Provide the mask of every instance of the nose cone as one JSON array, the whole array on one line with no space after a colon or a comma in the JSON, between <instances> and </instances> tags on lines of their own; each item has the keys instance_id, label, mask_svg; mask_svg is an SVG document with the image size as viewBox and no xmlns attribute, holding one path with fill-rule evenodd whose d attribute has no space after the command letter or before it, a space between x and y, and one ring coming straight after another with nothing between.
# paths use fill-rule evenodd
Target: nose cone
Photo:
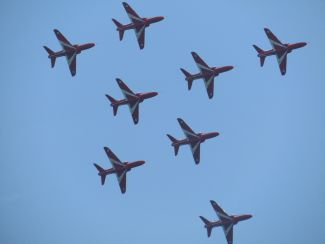
<instances>
[{"instance_id":1,"label":"nose cone","mask_svg":"<svg viewBox=\"0 0 325 244\"><path fill-rule=\"evenodd\" d=\"M249 219L253 217L252 216L251 214L246 214L245 217L245 219Z\"/></svg>"},{"instance_id":2,"label":"nose cone","mask_svg":"<svg viewBox=\"0 0 325 244\"><path fill-rule=\"evenodd\" d=\"M305 42L301 42L301 47L303 47L307 45L307 43Z\"/></svg>"},{"instance_id":3,"label":"nose cone","mask_svg":"<svg viewBox=\"0 0 325 244\"><path fill-rule=\"evenodd\" d=\"M162 16L158 16L157 18L156 16L157 22L160 21L164 20L164 17Z\"/></svg>"},{"instance_id":4,"label":"nose cone","mask_svg":"<svg viewBox=\"0 0 325 244\"><path fill-rule=\"evenodd\" d=\"M234 67L235 66L227 66L225 67L226 71L232 70Z\"/></svg>"},{"instance_id":5,"label":"nose cone","mask_svg":"<svg viewBox=\"0 0 325 244\"><path fill-rule=\"evenodd\" d=\"M91 48L95 46L95 43L89 43L89 48Z\"/></svg>"},{"instance_id":6,"label":"nose cone","mask_svg":"<svg viewBox=\"0 0 325 244\"><path fill-rule=\"evenodd\" d=\"M219 136L219 133L217 132L213 132L209 135L211 135L211 137L215 137Z\"/></svg>"},{"instance_id":7,"label":"nose cone","mask_svg":"<svg viewBox=\"0 0 325 244\"><path fill-rule=\"evenodd\" d=\"M140 160L142 161L137 161L137 165L140 166L146 163L144 162L146 161Z\"/></svg>"}]
</instances>

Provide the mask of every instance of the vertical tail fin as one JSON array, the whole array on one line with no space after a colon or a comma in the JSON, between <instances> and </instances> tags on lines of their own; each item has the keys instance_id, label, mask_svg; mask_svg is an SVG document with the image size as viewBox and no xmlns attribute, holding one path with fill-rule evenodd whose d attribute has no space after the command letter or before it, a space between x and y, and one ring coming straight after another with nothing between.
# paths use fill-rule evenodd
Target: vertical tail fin
<instances>
[{"instance_id":1,"label":"vertical tail fin","mask_svg":"<svg viewBox=\"0 0 325 244\"><path fill-rule=\"evenodd\" d=\"M182 69L180 69L185 76L187 77L185 78L188 83L188 90L190 90L192 86L193 80L191 78L192 75L184 69L180 68Z\"/></svg>"},{"instance_id":2,"label":"vertical tail fin","mask_svg":"<svg viewBox=\"0 0 325 244\"><path fill-rule=\"evenodd\" d=\"M168 134L167 133L168 138L172 141L172 146L174 147L175 157L178 153L179 147L181 145L177 144L178 141L172 136Z\"/></svg>"},{"instance_id":3,"label":"vertical tail fin","mask_svg":"<svg viewBox=\"0 0 325 244\"><path fill-rule=\"evenodd\" d=\"M260 58L260 63L261 67L263 67L266 56L263 55L265 51L258 47L259 46L254 45L253 46L258 53L258 57Z\"/></svg>"},{"instance_id":4,"label":"vertical tail fin","mask_svg":"<svg viewBox=\"0 0 325 244\"><path fill-rule=\"evenodd\" d=\"M106 177L106 175L101 173L105 172L104 171L104 169L98 165L94 163L94 165L98 171L100 176L101 176L101 184L104 185Z\"/></svg>"},{"instance_id":5,"label":"vertical tail fin","mask_svg":"<svg viewBox=\"0 0 325 244\"><path fill-rule=\"evenodd\" d=\"M117 31L119 31L119 35L120 41L124 38L123 37L125 29L123 29L123 25L121 23L114 19L112 19L112 20L117 27Z\"/></svg>"},{"instance_id":6,"label":"vertical tail fin","mask_svg":"<svg viewBox=\"0 0 325 244\"><path fill-rule=\"evenodd\" d=\"M119 104L118 106L117 100L116 100L112 97L108 95L105 95L111 103L111 105L113 108L113 112L114 116L116 116L118 108Z\"/></svg>"},{"instance_id":7,"label":"vertical tail fin","mask_svg":"<svg viewBox=\"0 0 325 244\"><path fill-rule=\"evenodd\" d=\"M202 221L203 221L205 225L204 227L207 228L207 234L209 238L211 235L212 229L211 222L204 218L205 217L199 216Z\"/></svg>"},{"instance_id":8,"label":"vertical tail fin","mask_svg":"<svg viewBox=\"0 0 325 244\"><path fill-rule=\"evenodd\" d=\"M45 46L43 46L45 50L46 50L49 55L48 57L51 59L51 67L53 68L55 65L56 57L54 56L54 52L49 48Z\"/></svg>"}]
</instances>

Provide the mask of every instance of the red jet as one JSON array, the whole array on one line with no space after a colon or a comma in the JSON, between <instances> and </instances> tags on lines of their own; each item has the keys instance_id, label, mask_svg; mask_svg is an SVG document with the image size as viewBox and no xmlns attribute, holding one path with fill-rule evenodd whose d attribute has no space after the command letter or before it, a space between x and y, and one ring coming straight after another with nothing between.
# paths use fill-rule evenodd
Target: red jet
<instances>
[{"instance_id":1,"label":"red jet","mask_svg":"<svg viewBox=\"0 0 325 244\"><path fill-rule=\"evenodd\" d=\"M227 241L228 244L232 244L233 242L233 226L237 224L238 222L246 220L251 218L253 216L249 214L239 215L228 215L216 202L211 200L212 207L213 207L216 213L219 218L219 221L210 222L208 220L201 216L199 216L204 223L207 230L208 237L210 237L212 229L212 228L222 226L226 237Z\"/></svg>"},{"instance_id":2,"label":"red jet","mask_svg":"<svg viewBox=\"0 0 325 244\"><path fill-rule=\"evenodd\" d=\"M273 48L273 49L266 51L262 50L262 49L255 45L253 45L253 46L258 53L258 55L256 55L260 58L260 62L261 68L264 64L265 58L268 56L276 55L281 74L285 76L286 70L287 58L287 54L291 52L292 50L297 49L303 47L308 44L305 42L300 42L291 44L287 43L285 44L281 43L277 37L268 29L264 27L264 30Z\"/></svg>"},{"instance_id":3,"label":"red jet","mask_svg":"<svg viewBox=\"0 0 325 244\"><path fill-rule=\"evenodd\" d=\"M142 165L146 162L145 161L125 162L121 162L117 157L108 147L104 147L104 149L112 165L114 167L106 170L94 163L94 165L98 171L98 174L101 178L101 184L104 185L105 181L107 175L112 174L116 174L120 189L123 194L126 192L126 173L132 169L132 168L137 167Z\"/></svg>"},{"instance_id":4,"label":"red jet","mask_svg":"<svg viewBox=\"0 0 325 244\"><path fill-rule=\"evenodd\" d=\"M168 134L167 135L172 142L172 144L170 144L174 147L175 157L178 153L179 147L182 145L189 145L190 147L196 164L199 164L200 160L200 144L204 142L206 139L210 139L215 137L219 135L219 133L217 132L203 133L196 133L180 118L177 119L186 137L186 138L182 140L178 140Z\"/></svg>"},{"instance_id":5,"label":"red jet","mask_svg":"<svg viewBox=\"0 0 325 244\"><path fill-rule=\"evenodd\" d=\"M190 90L192 86L193 80L199 79L203 78L208 95L210 99L213 97L214 91L214 77L218 76L219 74L233 69L233 66L213 67L209 67L196 52L191 52L192 55L200 72L201 73L193 74L193 75L188 72L184 69L181 68L181 70L186 77L185 79L188 83L188 90Z\"/></svg>"},{"instance_id":6,"label":"red jet","mask_svg":"<svg viewBox=\"0 0 325 244\"><path fill-rule=\"evenodd\" d=\"M134 93L121 79L117 78L116 80L125 98L121 100L117 100L107 94L106 96L109 100L111 102L111 106L113 107L113 113L115 117L119 106L127 104L129 107L133 120L134 124L137 124L139 120L139 104L143 102L146 99L151 98L159 94L156 92L138 93Z\"/></svg>"},{"instance_id":7,"label":"red jet","mask_svg":"<svg viewBox=\"0 0 325 244\"><path fill-rule=\"evenodd\" d=\"M143 49L145 44L145 28L150 26L150 24L158 22L164 19L165 18L161 16L149 18L141 18L127 3L123 2L123 5L132 23L124 25L120 23L116 20L112 19L115 24L117 27L117 31L119 31L119 37L121 41L123 38L124 32L125 30L134 29L140 49Z\"/></svg>"},{"instance_id":8,"label":"red jet","mask_svg":"<svg viewBox=\"0 0 325 244\"><path fill-rule=\"evenodd\" d=\"M94 47L96 45L93 43L88 43L80 45L73 45L56 29L54 29L54 32L61 45L63 49L62 51L56 52L52 51L52 50L45 46L43 46L46 51L47 51L49 56L47 57L51 59L51 67L53 68L55 64L56 58L59 57L65 56L67 60L69 68L70 71L72 76L75 76L76 72L76 56L81 53L81 51Z\"/></svg>"}]
</instances>

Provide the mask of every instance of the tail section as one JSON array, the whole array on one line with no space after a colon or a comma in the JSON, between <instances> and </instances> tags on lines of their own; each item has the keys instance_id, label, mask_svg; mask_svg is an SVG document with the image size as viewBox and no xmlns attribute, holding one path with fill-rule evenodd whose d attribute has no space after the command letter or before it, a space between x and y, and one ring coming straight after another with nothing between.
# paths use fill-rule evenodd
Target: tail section
<instances>
[{"instance_id":1,"label":"tail section","mask_svg":"<svg viewBox=\"0 0 325 244\"><path fill-rule=\"evenodd\" d=\"M123 25L115 19L112 19L112 20L117 27L118 32L119 30L119 34L120 42L123 38L125 29L123 29Z\"/></svg>"},{"instance_id":2,"label":"tail section","mask_svg":"<svg viewBox=\"0 0 325 244\"><path fill-rule=\"evenodd\" d=\"M94 163L94 165L98 171L100 176L101 176L101 184L104 185L106 177L106 175L101 173L105 172L104 171L104 169L98 165Z\"/></svg>"},{"instance_id":3,"label":"tail section","mask_svg":"<svg viewBox=\"0 0 325 244\"><path fill-rule=\"evenodd\" d=\"M53 68L55 65L56 57L54 56L54 52L49 48L45 46L43 46L45 50L46 50L49 55L48 57L51 59L51 67Z\"/></svg>"},{"instance_id":4,"label":"tail section","mask_svg":"<svg viewBox=\"0 0 325 244\"><path fill-rule=\"evenodd\" d=\"M204 223L205 224L205 228L207 228L207 234L209 238L211 235L212 229L211 222L204 218L205 217L199 216L200 218Z\"/></svg>"},{"instance_id":5,"label":"tail section","mask_svg":"<svg viewBox=\"0 0 325 244\"><path fill-rule=\"evenodd\" d=\"M118 108L119 104L118 106L117 100L116 100L112 97L108 95L105 95L111 103L111 105L113 108L113 112L114 116L116 116Z\"/></svg>"},{"instance_id":6,"label":"tail section","mask_svg":"<svg viewBox=\"0 0 325 244\"><path fill-rule=\"evenodd\" d=\"M254 45L253 46L258 53L258 57L260 58L260 63L261 67L263 67L266 56L263 55L265 51L258 47L259 46Z\"/></svg>"},{"instance_id":7,"label":"tail section","mask_svg":"<svg viewBox=\"0 0 325 244\"><path fill-rule=\"evenodd\" d=\"M184 69L181 68L182 73L186 76L185 80L186 79L188 83L188 90L190 90L192 86L193 80L191 78L192 75Z\"/></svg>"},{"instance_id":8,"label":"tail section","mask_svg":"<svg viewBox=\"0 0 325 244\"><path fill-rule=\"evenodd\" d=\"M179 147L181 145L177 144L178 141L172 136L168 134L167 133L168 138L172 141L172 146L174 147L175 157L178 153Z\"/></svg>"}]
</instances>

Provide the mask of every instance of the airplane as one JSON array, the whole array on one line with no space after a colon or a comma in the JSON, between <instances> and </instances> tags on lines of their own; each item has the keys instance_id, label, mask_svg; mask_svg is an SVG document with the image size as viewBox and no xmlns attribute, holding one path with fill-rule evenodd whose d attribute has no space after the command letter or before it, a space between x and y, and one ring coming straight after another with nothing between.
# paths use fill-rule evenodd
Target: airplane
<instances>
[{"instance_id":1,"label":"airplane","mask_svg":"<svg viewBox=\"0 0 325 244\"><path fill-rule=\"evenodd\" d=\"M201 216L199 216L204 223L204 227L207 229L207 233L208 237L210 237L212 230L212 228L222 226L226 237L227 241L228 244L232 244L233 242L233 226L237 224L238 222L246 220L251 218L253 216L249 214L237 215L228 215L215 201L211 200L211 204L220 220L212 222L208 220Z\"/></svg>"},{"instance_id":2,"label":"airplane","mask_svg":"<svg viewBox=\"0 0 325 244\"><path fill-rule=\"evenodd\" d=\"M209 99L213 98L214 92L214 78L219 75L219 74L233 69L234 67L233 66L213 67L209 67L203 60L196 52L191 52L192 55L197 66L200 71L199 73L195 74L190 74L189 72L182 68L181 69L186 78L185 79L188 83L188 90L191 90L192 84L194 80L203 78L207 92Z\"/></svg>"},{"instance_id":3,"label":"airplane","mask_svg":"<svg viewBox=\"0 0 325 244\"><path fill-rule=\"evenodd\" d=\"M257 55L260 59L260 64L262 68L266 57L269 56L275 55L280 69L281 74L284 75L286 74L287 56L287 54L291 52L292 50L297 49L303 47L307 45L307 43L305 42L291 43L293 44L287 43L283 44L268 28L264 28L264 30L273 48L273 49L265 51L258 47L259 46L253 45L253 46L258 53L258 55Z\"/></svg>"},{"instance_id":4,"label":"airplane","mask_svg":"<svg viewBox=\"0 0 325 244\"><path fill-rule=\"evenodd\" d=\"M210 139L215 137L219 135L219 133L217 132L203 133L195 133L185 122L185 121L180 118L177 119L186 137L185 139L179 140L176 139L172 136L168 134L167 135L170 140L171 140L172 144L170 144L174 147L175 157L178 153L179 147L182 145L189 145L191 149L194 160L196 164L199 164L200 160L200 144L204 142L206 139Z\"/></svg>"},{"instance_id":5,"label":"airplane","mask_svg":"<svg viewBox=\"0 0 325 244\"><path fill-rule=\"evenodd\" d=\"M149 27L151 23L152 24L161 21L165 18L161 16L149 18L143 18L138 15L130 6L130 5L123 1L123 5L132 23L124 25L119 22L115 19L111 19L115 24L117 27L116 31L119 31L119 34L120 42L123 38L124 32L125 30L134 29L135 31L136 36L140 49L143 49L145 45L145 28Z\"/></svg>"},{"instance_id":6,"label":"airplane","mask_svg":"<svg viewBox=\"0 0 325 244\"><path fill-rule=\"evenodd\" d=\"M112 174L116 174L120 189L123 195L126 191L126 174L133 168L143 165L146 162L142 160L131 162L121 162L117 157L108 147L104 147L104 149L113 167L113 168L108 169L104 169L100 166L95 163L94 164L94 165L98 171L98 174L101 178L101 184L104 185L105 181L107 175Z\"/></svg>"},{"instance_id":7,"label":"airplane","mask_svg":"<svg viewBox=\"0 0 325 244\"><path fill-rule=\"evenodd\" d=\"M146 99L151 98L159 94L156 92L136 93L133 92L121 79L117 78L116 79L117 83L119 86L125 98L126 99L117 100L107 94L105 95L111 103L110 105L113 107L113 113L115 117L119 106L127 104L129 107L133 120L134 124L137 124L139 120L139 104L143 102Z\"/></svg>"},{"instance_id":8,"label":"airplane","mask_svg":"<svg viewBox=\"0 0 325 244\"><path fill-rule=\"evenodd\" d=\"M84 50L94 47L96 45L93 43L88 43L79 45L77 44L73 45L63 36L59 30L55 29L54 28L54 32L63 49L63 50L56 52L52 51L51 49L46 46L43 46L46 51L47 51L48 55L48 57L51 61L51 67L53 68L55 65L56 58L64 56L66 57L71 75L75 77L76 71L76 58L77 54L79 54Z\"/></svg>"}]
</instances>

